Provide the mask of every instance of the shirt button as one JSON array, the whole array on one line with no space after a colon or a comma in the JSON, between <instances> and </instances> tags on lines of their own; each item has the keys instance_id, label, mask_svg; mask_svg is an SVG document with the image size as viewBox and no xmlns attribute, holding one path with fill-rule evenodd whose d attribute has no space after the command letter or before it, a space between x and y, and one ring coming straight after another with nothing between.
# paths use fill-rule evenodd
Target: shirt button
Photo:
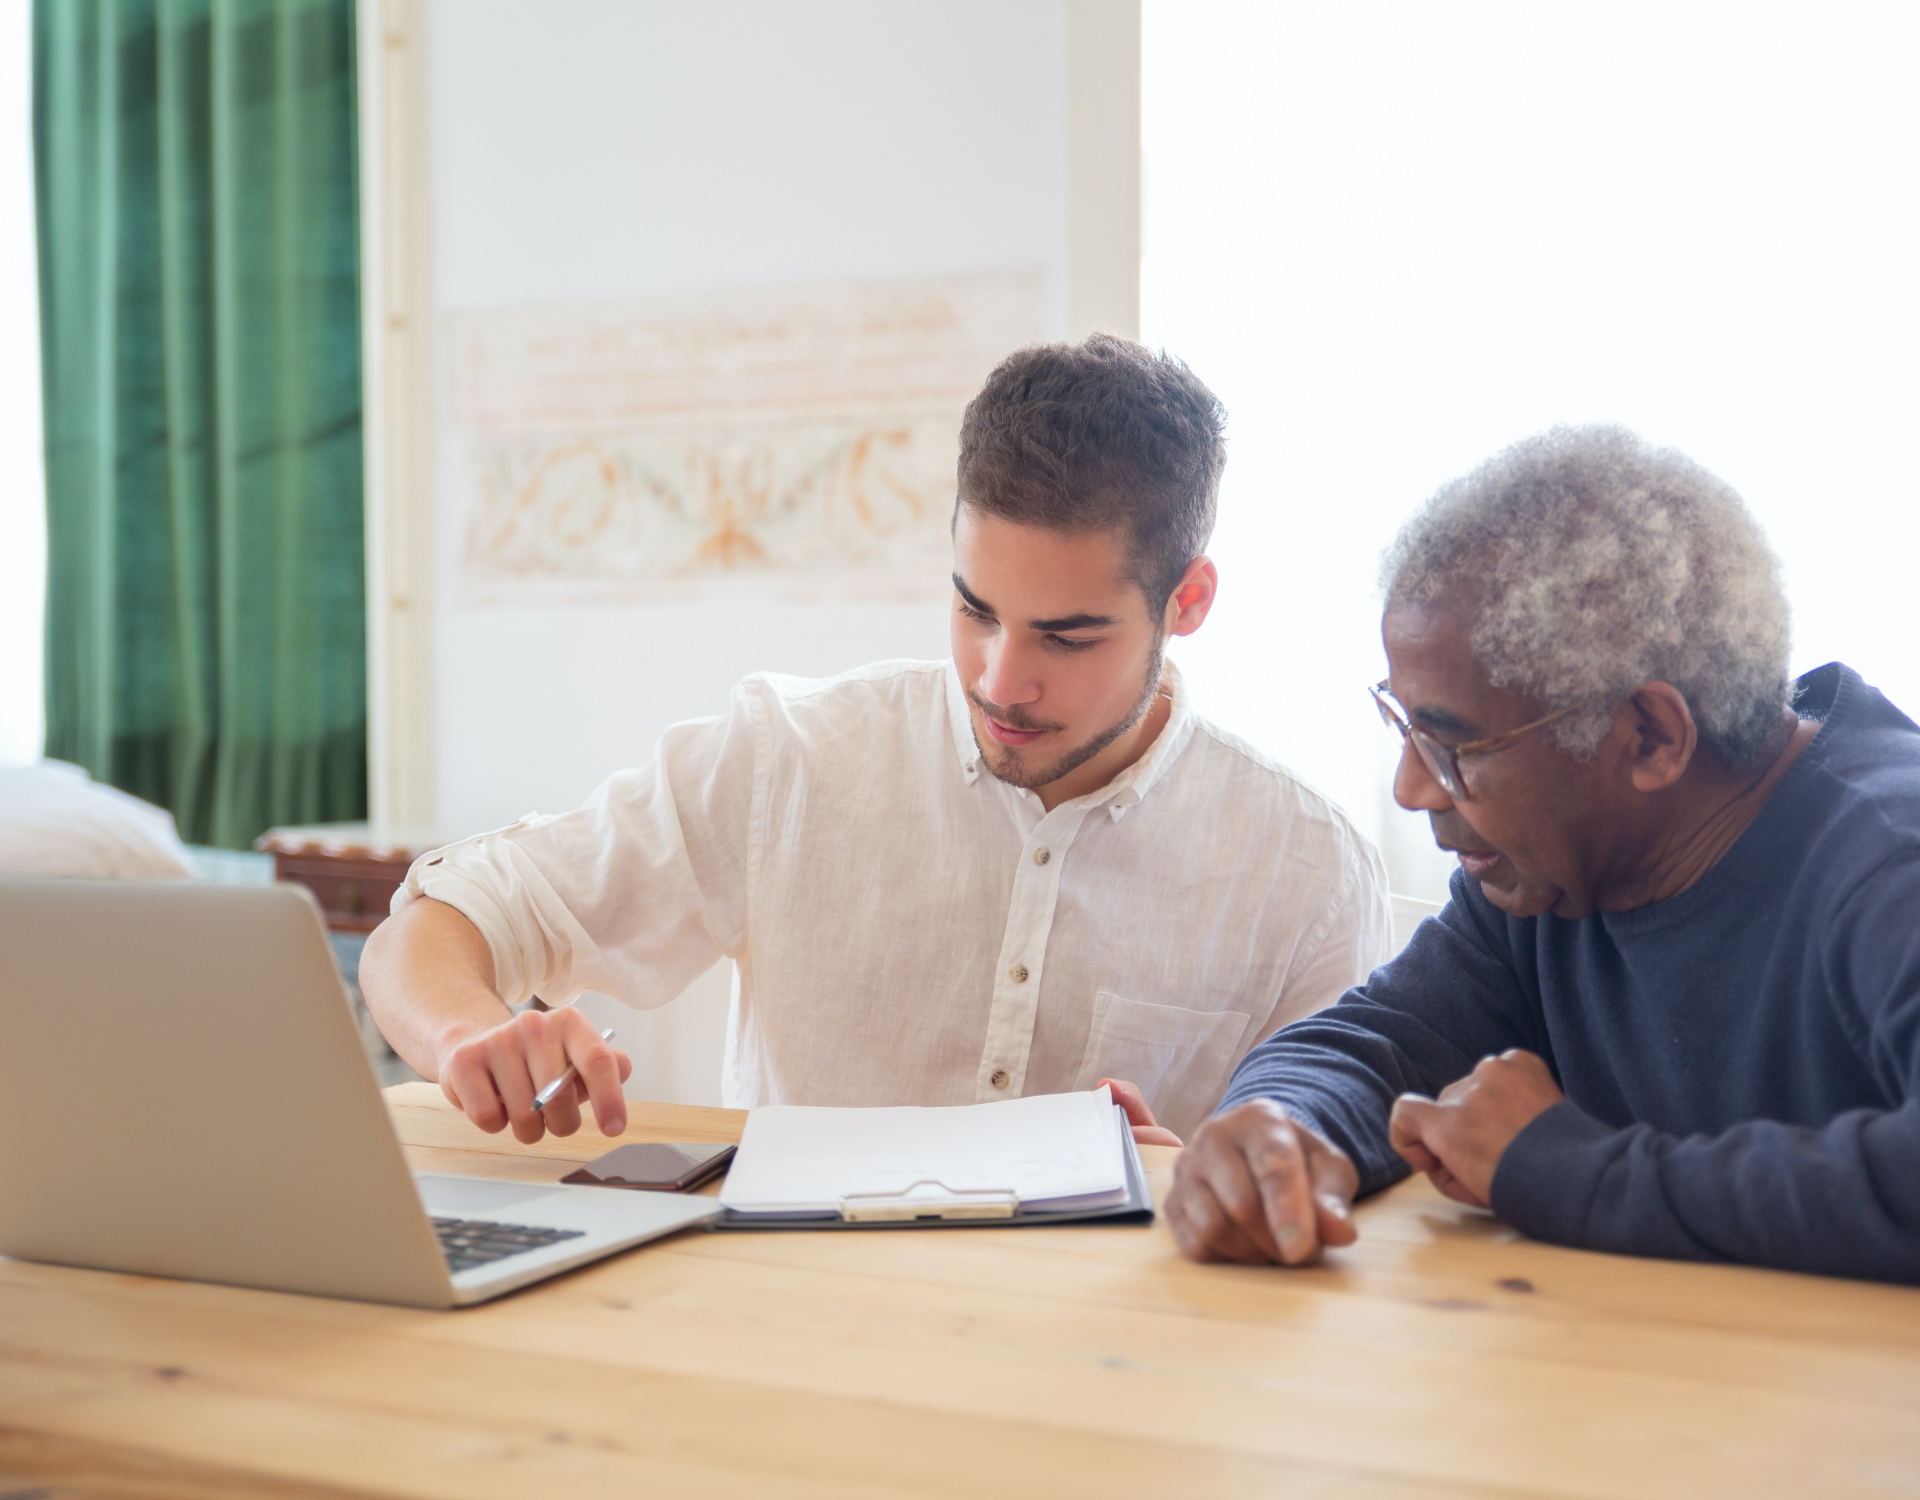
<instances>
[{"instance_id":1,"label":"shirt button","mask_svg":"<svg viewBox=\"0 0 1920 1500\"><path fill-rule=\"evenodd\" d=\"M1015 965L1009 971L1010 978L1017 983L1025 983L1029 977L1029 971L1025 965Z\"/></svg>"},{"instance_id":2,"label":"shirt button","mask_svg":"<svg viewBox=\"0 0 1920 1500\"><path fill-rule=\"evenodd\" d=\"M1036 865L1044 866L1050 861L1050 851L1044 847L1034 852L1033 860Z\"/></svg>"},{"instance_id":3,"label":"shirt button","mask_svg":"<svg viewBox=\"0 0 1920 1500\"><path fill-rule=\"evenodd\" d=\"M1004 1070L997 1070L991 1075L990 1082L995 1089L1005 1089L1009 1083L1009 1074Z\"/></svg>"}]
</instances>

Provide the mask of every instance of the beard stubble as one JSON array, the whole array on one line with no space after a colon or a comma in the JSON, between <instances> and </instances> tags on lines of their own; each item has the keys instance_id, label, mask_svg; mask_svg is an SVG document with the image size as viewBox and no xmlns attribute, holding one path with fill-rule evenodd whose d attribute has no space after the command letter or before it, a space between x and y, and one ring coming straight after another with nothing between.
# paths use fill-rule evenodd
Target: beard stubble
<instances>
[{"instance_id":1,"label":"beard stubble","mask_svg":"<svg viewBox=\"0 0 1920 1500\"><path fill-rule=\"evenodd\" d=\"M1160 688L1164 667L1164 633L1155 638L1140 694L1125 717L1078 746L1067 751L1036 772L1024 770L1011 747L996 746L998 757L981 741L978 729L970 719L969 726L982 762L998 780L1030 791L1057 781L1087 763L1143 720ZM970 692L968 699L987 711Z\"/></svg>"}]
</instances>

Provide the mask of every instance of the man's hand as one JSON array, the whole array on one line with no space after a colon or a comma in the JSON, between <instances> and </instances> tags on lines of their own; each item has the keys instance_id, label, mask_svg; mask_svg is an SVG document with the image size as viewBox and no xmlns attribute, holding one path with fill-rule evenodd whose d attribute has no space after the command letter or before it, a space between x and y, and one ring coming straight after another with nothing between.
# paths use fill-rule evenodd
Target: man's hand
<instances>
[{"instance_id":1,"label":"man's hand","mask_svg":"<svg viewBox=\"0 0 1920 1500\"><path fill-rule=\"evenodd\" d=\"M1419 1094L1404 1094L1396 1101L1390 1119L1390 1141L1396 1151L1446 1196L1475 1207L1487 1208L1493 1179L1501 1156L1517 1135L1540 1114L1564 1098L1543 1060L1528 1051L1516 1049L1483 1059L1468 1076L1449 1085L1435 1101Z\"/></svg>"},{"instance_id":2,"label":"man's hand","mask_svg":"<svg viewBox=\"0 0 1920 1500\"><path fill-rule=\"evenodd\" d=\"M622 1085L631 1072L631 1059L608 1044L585 1016L569 1006L549 1011L529 1010L484 1030L455 1029L439 1053L436 1075L447 1098L481 1129L494 1134L510 1124L517 1140L531 1145L550 1129L557 1136L569 1136L581 1126L581 1104L590 1100L601 1133L617 1137L627 1126ZM578 1074L541 1112L532 1107L537 1091L563 1073L570 1062Z\"/></svg>"},{"instance_id":3,"label":"man's hand","mask_svg":"<svg viewBox=\"0 0 1920 1500\"><path fill-rule=\"evenodd\" d=\"M1136 1085L1125 1080L1101 1079L1095 1088L1103 1086L1111 1089L1114 1102L1125 1110L1136 1144L1180 1147L1183 1143L1174 1133L1158 1125L1141 1092Z\"/></svg>"},{"instance_id":4,"label":"man's hand","mask_svg":"<svg viewBox=\"0 0 1920 1500\"><path fill-rule=\"evenodd\" d=\"M1176 1164L1174 1186L1164 1209L1180 1249L1192 1259L1297 1265L1316 1259L1323 1247L1351 1244L1356 1236L1349 1209L1359 1178L1347 1155L1269 1101L1257 1100L1206 1121Z\"/></svg>"}]
</instances>

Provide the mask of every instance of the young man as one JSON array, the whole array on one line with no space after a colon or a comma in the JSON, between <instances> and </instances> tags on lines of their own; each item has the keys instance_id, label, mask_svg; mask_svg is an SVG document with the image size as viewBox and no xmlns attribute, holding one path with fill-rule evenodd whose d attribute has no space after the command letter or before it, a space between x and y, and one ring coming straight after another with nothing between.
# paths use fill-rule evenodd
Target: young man
<instances>
[{"instance_id":1,"label":"young man","mask_svg":"<svg viewBox=\"0 0 1920 1500\"><path fill-rule=\"evenodd\" d=\"M1194 1257L1298 1263L1354 1238L1348 1203L1413 1170L1539 1239L1586 1248L1920 1283L1920 728L1838 663L1788 682L1788 607L1766 542L1732 490L1680 455L1603 428L1557 431L1516 447L1434 497L1389 551L1383 633L1392 676L1375 693L1405 745L1394 792L1460 860L1448 907L1391 963L1332 1008L1273 1036L1242 1062L1221 1110L1181 1156L1166 1212L1177 1238Z\"/></svg>"},{"instance_id":2,"label":"young man","mask_svg":"<svg viewBox=\"0 0 1920 1500\"><path fill-rule=\"evenodd\" d=\"M580 811L521 823L422 857L366 951L360 975L368 1003L397 1051L481 1126L527 1139L576 1130L583 1098L608 1134L624 1128L620 1083L629 1066L575 1011L509 1013L533 994L555 1005L589 989L644 1007L665 1003L723 954L738 965L722 1090L728 1104L953 1105L1132 1081L1121 1093L1138 1127L1186 1131L1206 1117L1239 1057L1282 1024L1330 1003L1383 957L1390 923L1380 859L1336 810L1282 769L1195 716L1163 644L1200 628L1214 599L1217 572L1205 555L1224 456L1220 405L1184 365L1114 337L1022 350L998 367L964 416L958 471L951 662L886 662L821 682L758 675L737 686L727 715L670 728L651 766L614 775ZM582 1081L539 1115L531 1098L572 1061Z\"/></svg>"}]
</instances>

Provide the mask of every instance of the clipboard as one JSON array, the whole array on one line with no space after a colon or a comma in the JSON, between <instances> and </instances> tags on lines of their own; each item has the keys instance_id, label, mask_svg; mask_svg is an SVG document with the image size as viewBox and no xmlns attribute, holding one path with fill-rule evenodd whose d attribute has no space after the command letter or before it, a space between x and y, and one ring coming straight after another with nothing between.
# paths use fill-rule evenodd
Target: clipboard
<instances>
[{"instance_id":1,"label":"clipboard","mask_svg":"<svg viewBox=\"0 0 1920 1500\"><path fill-rule=\"evenodd\" d=\"M1075 1224L1142 1225L1152 1223L1156 1212L1126 1112L1114 1105L1119 1118L1126 1179L1126 1196L1123 1202L1088 1208L1027 1209L1009 1192L978 1191L953 1192L937 1182L923 1181L896 1195L856 1195L842 1198L838 1211L749 1212L727 1209L706 1223L711 1231L848 1230L950 1228L999 1228Z\"/></svg>"}]
</instances>

